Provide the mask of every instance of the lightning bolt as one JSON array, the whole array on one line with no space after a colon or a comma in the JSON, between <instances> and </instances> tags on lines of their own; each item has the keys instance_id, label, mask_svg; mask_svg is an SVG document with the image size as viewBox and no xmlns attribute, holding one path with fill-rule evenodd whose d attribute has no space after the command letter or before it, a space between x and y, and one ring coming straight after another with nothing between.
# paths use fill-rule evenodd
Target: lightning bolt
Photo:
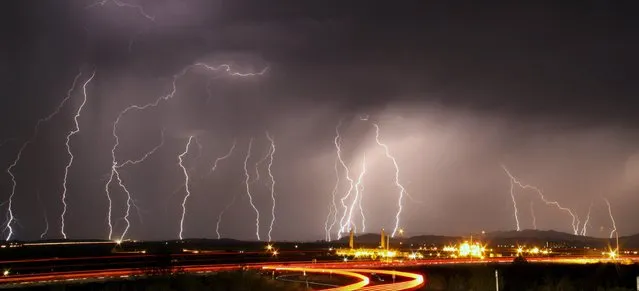
<instances>
[{"instance_id":1,"label":"lightning bolt","mask_svg":"<svg viewBox=\"0 0 639 291\"><path fill-rule=\"evenodd\" d=\"M231 147L227 153L226 155L216 158L209 172L209 174L213 173L216 169L219 162L228 158L231 156L236 146L236 140L234 140ZM235 202L237 195L238 194L234 195L232 201L228 204L225 207L220 213L218 216L218 219L216 225L216 230L217 238L220 239L221 237L219 230L222 218L224 214Z\"/></svg>"},{"instance_id":2,"label":"lightning bolt","mask_svg":"<svg viewBox=\"0 0 639 291\"><path fill-rule=\"evenodd\" d=\"M236 146L236 140L234 140L231 147L227 153L226 155L216 158L209 172L209 174L213 173L216 169L219 162L228 158L231 156Z\"/></svg>"},{"instance_id":3,"label":"lightning bolt","mask_svg":"<svg viewBox=\"0 0 639 291\"><path fill-rule=\"evenodd\" d=\"M49 230L49 223L46 208L42 202L41 199L40 195L40 191L38 191L37 194L37 200L43 213L43 217L45 222L45 229L40 235L40 239L44 239L46 236Z\"/></svg>"},{"instance_id":4,"label":"lightning bolt","mask_svg":"<svg viewBox=\"0 0 639 291\"><path fill-rule=\"evenodd\" d=\"M338 167L338 158L336 157L334 165L334 168L336 176L336 182L331 194L332 197L331 204L329 204L329 212L326 219L325 224L326 240L331 242L331 232L333 228L337 221L337 217L338 211L336 201L336 195L339 187L340 179ZM332 222L330 226L328 225L331 214L333 214L333 218Z\"/></svg>"},{"instance_id":5,"label":"lightning bolt","mask_svg":"<svg viewBox=\"0 0 639 291\"><path fill-rule=\"evenodd\" d=\"M191 143L195 136L190 136L186 146L185 151L178 156L179 164L183 171L185 177L185 181L184 185L186 194L181 205L182 205L182 213L180 223L179 239L182 240L183 238L183 227L186 211L186 205L188 197L192 194L190 192L189 181L189 177L188 172L186 168L183 163L183 159L188 153Z\"/></svg>"},{"instance_id":6,"label":"lightning bolt","mask_svg":"<svg viewBox=\"0 0 639 291\"><path fill-rule=\"evenodd\" d=\"M540 198L546 205L550 205L554 206L560 210L568 213L572 218L572 223L573 233L578 236L579 230L579 226L580 222L578 218L571 209L563 207L556 201L551 201L547 200L542 191L536 187L529 185L524 185L514 177L504 165L501 165L503 169L510 178L512 183L517 185L523 189L530 189L536 191Z\"/></svg>"},{"instance_id":7,"label":"lightning bolt","mask_svg":"<svg viewBox=\"0 0 639 291\"><path fill-rule=\"evenodd\" d=\"M617 229L614 217L613 216L611 208L611 205L608 199L604 197L603 199L605 202L607 206L609 215L612 223L612 229L610 233L610 238L613 238L614 235L617 231Z\"/></svg>"},{"instance_id":8,"label":"lightning bolt","mask_svg":"<svg viewBox=\"0 0 639 291\"><path fill-rule=\"evenodd\" d=\"M592 200L589 206L585 221L584 222L583 227L581 233L582 236L586 236L587 231L587 227L589 222L591 211L593 204Z\"/></svg>"},{"instance_id":9,"label":"lightning bolt","mask_svg":"<svg viewBox=\"0 0 639 291\"><path fill-rule=\"evenodd\" d=\"M269 228L268 235L268 241L271 242L272 240L271 234L272 232L274 223L276 218L275 215L275 206L276 202L275 197L275 180L271 170L272 168L273 161L275 150L275 143L274 139L270 136L268 132L266 132L266 137L270 142L271 146L269 151L270 153L269 157L268 170L268 174L271 180L271 190L272 206L271 213L272 217Z\"/></svg>"},{"instance_id":10,"label":"lightning bolt","mask_svg":"<svg viewBox=\"0 0 639 291\"><path fill-rule=\"evenodd\" d=\"M114 167L114 171L119 187L126 193L127 199L127 205L125 214L123 218L126 224L126 226L119 240L120 241L124 240L125 236L127 234L131 224L129 219L131 207L132 206L135 208L140 218L140 222L142 222L141 216L138 208L134 201L130 192L121 179L119 170L123 168L128 165L135 165L140 163L144 161L153 154L161 147L164 145L164 129L162 129L161 134L161 140L159 144L146 153L140 158L136 160L132 160L130 159L118 165L117 161Z\"/></svg>"},{"instance_id":11,"label":"lightning bolt","mask_svg":"<svg viewBox=\"0 0 639 291\"><path fill-rule=\"evenodd\" d=\"M108 217L107 217L109 233L108 237L111 241L113 232L112 215L112 203L111 194L109 188L115 176L120 182L117 159L115 154L119 145L119 137L117 134L117 128L122 118L128 113L134 111L141 111L150 108L156 107L163 101L167 101L173 98L177 92L177 81L189 72L192 68L202 68L208 71L221 71L226 73L230 76L245 77L262 75L268 70L268 66L258 73L242 73L233 71L230 65L224 64L217 66L213 66L202 63L195 63L184 68L178 73L173 76L171 91L167 94L159 97L154 101L143 105L131 105L127 107L119 113L113 124L112 132L115 142L111 150L112 160L112 164L110 177L105 186L105 191L108 202ZM128 192L122 183L119 184L129 196ZM132 200L128 200L128 204Z\"/></svg>"},{"instance_id":12,"label":"lightning bolt","mask_svg":"<svg viewBox=\"0 0 639 291\"><path fill-rule=\"evenodd\" d=\"M351 194L354 186L354 180L350 176L350 172L348 167L344 161L341 155L341 138L340 134L339 129L342 123L341 119L336 127L336 135L334 139L334 143L336 148L337 158L344 169L345 177L349 184L349 188L345 195L340 199L340 202L344 212L340 220L340 229L338 233L338 239L341 239L341 234L346 232L348 224L344 224L348 210L348 208L345 202Z\"/></svg>"},{"instance_id":13,"label":"lightning bolt","mask_svg":"<svg viewBox=\"0 0 639 291\"><path fill-rule=\"evenodd\" d=\"M356 228L355 224L352 220L352 216L353 210L360 199L360 187L362 184L364 175L366 174L366 158L364 154L362 165L362 169L355 185L355 195L350 207L349 208L347 223L347 226L351 225ZM365 231L364 226L365 228L364 221L364 216L362 222L363 226L362 231L363 233Z\"/></svg>"},{"instance_id":14,"label":"lightning bolt","mask_svg":"<svg viewBox=\"0 0 639 291\"><path fill-rule=\"evenodd\" d=\"M537 230L536 217L533 205L533 203L531 200L530 204L530 208L532 219L533 230Z\"/></svg>"},{"instance_id":15,"label":"lightning bolt","mask_svg":"<svg viewBox=\"0 0 639 291\"><path fill-rule=\"evenodd\" d=\"M145 12L144 8L140 5L133 4L124 2L117 0L100 0L86 7L86 9L92 8L96 6L103 6L107 4L109 2L113 2L116 6L120 7L124 7L136 9L140 15L153 22L155 22L155 17Z\"/></svg>"},{"instance_id":16,"label":"lightning bolt","mask_svg":"<svg viewBox=\"0 0 639 291\"><path fill-rule=\"evenodd\" d=\"M260 180L260 175L259 166L267 160L268 160L271 154L271 151L272 149L269 145L269 149L267 152L264 156L264 157L259 160L259 161L255 163L255 167L256 177L251 183L254 183Z\"/></svg>"},{"instance_id":17,"label":"lightning bolt","mask_svg":"<svg viewBox=\"0 0 639 291\"><path fill-rule=\"evenodd\" d=\"M234 195L232 201L226 205L224 209L219 213L218 218L216 225L216 229L217 239L220 239L221 237L219 230L223 215L235 202L237 197L237 195Z\"/></svg>"},{"instance_id":18,"label":"lightning bolt","mask_svg":"<svg viewBox=\"0 0 639 291\"><path fill-rule=\"evenodd\" d=\"M7 218L5 225L4 231L8 232L6 239L8 242L13 235L12 223L16 220L13 213L13 199L17 185L13 171L13 169L17 166L26 147L35 140L39 132L39 128L43 123L47 122L57 115L70 97L82 73L80 71L74 78L71 88L67 92L66 96L50 114L45 117L38 120L35 126L31 137L22 144L14 160L6 170L12 181L12 188L11 193L7 202L8 205Z\"/></svg>"},{"instance_id":19,"label":"lightning bolt","mask_svg":"<svg viewBox=\"0 0 639 291\"><path fill-rule=\"evenodd\" d=\"M254 204L249 185L250 177L247 166L248 162L249 159L251 155L251 151L253 140L253 138L251 138L248 145L247 154L244 163L244 170L246 178L245 182L246 186L246 192L249 199L249 202L251 206L254 210L256 214L256 236L258 241L260 240L259 229L260 222L259 221L259 211Z\"/></svg>"},{"instance_id":20,"label":"lightning bolt","mask_svg":"<svg viewBox=\"0 0 639 291\"><path fill-rule=\"evenodd\" d=\"M520 228L520 224L518 216L518 210L516 201L514 193L514 187L515 185L512 179L510 181L510 194L512 199L514 211L514 215L516 223L516 230L518 231L522 230Z\"/></svg>"},{"instance_id":21,"label":"lightning bolt","mask_svg":"<svg viewBox=\"0 0 639 291\"><path fill-rule=\"evenodd\" d=\"M86 88L88 84L92 81L95 76L95 69L92 74L88 80L84 83L83 88L83 100L76 113L74 117L74 121L75 127L72 131L70 131L66 138L66 147L69 158L68 162L65 168L63 186L62 200L63 206L63 210L61 216L61 233L64 239L68 238L65 232L65 215L67 211L67 205L66 201L68 172L74 161L74 156L71 150L70 141L73 136L80 132L80 128L78 119L87 101L87 95Z\"/></svg>"},{"instance_id":22,"label":"lightning bolt","mask_svg":"<svg viewBox=\"0 0 639 291\"><path fill-rule=\"evenodd\" d=\"M376 139L377 144L384 148L385 154L387 158L391 159L394 165L395 169L395 174L394 178L396 186L400 189L398 201L398 210L396 214L396 218L395 225L391 237L394 237L399 227L400 220L400 216L402 211L403 205L403 197L406 192L404 186L400 183L399 178L399 172L400 172L398 164L396 160L390 153L388 146L380 141L379 136L379 128L378 124L373 124L375 128L376 132L375 141Z\"/></svg>"},{"instance_id":23,"label":"lightning bolt","mask_svg":"<svg viewBox=\"0 0 639 291\"><path fill-rule=\"evenodd\" d=\"M364 157L362 173L359 178L356 187L357 196L359 196L358 205L360 212L362 220L362 232L365 232L366 225L365 223L366 221L364 211L362 205L364 186L362 179L365 173L366 169L366 161L365 157Z\"/></svg>"}]
</instances>

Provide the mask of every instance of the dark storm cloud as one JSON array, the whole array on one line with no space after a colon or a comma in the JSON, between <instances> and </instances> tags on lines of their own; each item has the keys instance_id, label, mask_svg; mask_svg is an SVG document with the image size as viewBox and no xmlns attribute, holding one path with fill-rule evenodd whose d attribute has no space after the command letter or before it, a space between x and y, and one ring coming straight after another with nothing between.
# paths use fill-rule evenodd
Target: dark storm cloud
<instances>
[{"instance_id":1,"label":"dark storm cloud","mask_svg":"<svg viewBox=\"0 0 639 291\"><path fill-rule=\"evenodd\" d=\"M223 235L253 239L253 214L245 194L243 163L250 137L255 139L248 167L254 177L256 163L269 151L265 130L275 137L277 148L273 170L277 181L278 215L274 236L279 239L321 238L334 178L334 127L342 120L344 156L355 176L365 155L370 167L364 192L369 230L392 226L397 196L393 167L375 142L372 122L380 123L382 140L388 144L401 169L401 180L415 201L407 200L401 224L411 232L455 234L479 230L510 229L514 227L508 181L499 165L504 162L521 180L541 187L549 196L585 215L591 199L607 196L624 223L617 223L624 235L639 231L630 205L637 202L638 149L636 102L639 41L634 35L636 1L608 3L559 3L552 1L490 3L419 1L247 1L166 0L129 2L141 5L154 22L132 7L118 7L111 2L89 8L91 1L12 1L8 27L11 41L2 45L0 75L6 97L0 100L2 137L27 137L34 123L60 101L78 70L88 74L94 66L98 73L88 89L89 99L81 120L82 132L72 142L77 157L71 176L69 230L75 237L104 237L105 229L104 175L109 171L112 122L125 106L148 103L171 91L172 77L194 62L228 63L241 72L257 72L268 66L267 74L254 78L238 78L196 69L177 80L177 95L156 108L128 114L122 118L118 159L136 158L157 144L164 128L166 143L150 161L123 170L123 178L134 194L142 219L133 218L131 236L143 238L175 238L183 175L176 163L189 135L197 135L203 151L194 146L185 161L195 177L186 230L187 236L214 237L211 223L234 196L238 199L224 218ZM42 217L28 214L39 190L49 213L59 213L60 174L66 161L64 135L69 130L80 91L75 91L73 102L43 129L38 141L26 151L18 172L17 213L21 219L20 238L33 238L41 232ZM532 200L538 212L540 228L571 229L566 216L534 200L533 193L523 192L516 197L525 208ZM261 183L251 184L264 221L269 221L270 190ZM226 153L234 140L238 143L234 153L214 174L202 178L215 158ZM116 233L122 229L124 193L114 189ZM594 208L600 218L594 219L593 234L606 236L608 225L604 208ZM2 164L10 164L19 143L8 143L2 147ZM7 198L10 184L5 179L0 184Z\"/></svg>"}]
</instances>

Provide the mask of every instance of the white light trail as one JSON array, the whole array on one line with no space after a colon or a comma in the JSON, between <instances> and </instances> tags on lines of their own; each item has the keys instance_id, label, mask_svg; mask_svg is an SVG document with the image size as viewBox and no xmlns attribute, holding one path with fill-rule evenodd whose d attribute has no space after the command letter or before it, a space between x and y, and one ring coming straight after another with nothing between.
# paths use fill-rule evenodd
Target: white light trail
<instances>
[{"instance_id":1,"label":"white light trail","mask_svg":"<svg viewBox=\"0 0 639 291\"><path fill-rule=\"evenodd\" d=\"M272 206L271 213L272 217L269 228L268 235L268 242L272 241L271 233L272 233L274 223L276 218L275 213L275 207L276 203L275 194L275 181L274 177L272 173L272 169L274 154L276 149L275 147L275 143L274 139L270 136L268 132L266 132L266 136L269 141L271 145L269 152L270 152L268 167L268 174L271 180L271 190Z\"/></svg>"},{"instance_id":2,"label":"white light trail","mask_svg":"<svg viewBox=\"0 0 639 291\"><path fill-rule=\"evenodd\" d=\"M340 199L341 206L344 212L340 220L340 228L338 232L338 240L341 239L341 234L349 231L347 229L349 222L344 223L344 221L348 212L348 208L345 202L350 196L352 192L354 185L354 180L350 176L350 172L348 167L344 161L341 155L341 138L340 134L339 129L342 123L341 119L336 127L336 135L334 139L334 143L336 148L337 158L344 169L345 177L349 184L348 190L344 196Z\"/></svg>"},{"instance_id":3,"label":"white light trail","mask_svg":"<svg viewBox=\"0 0 639 291\"><path fill-rule=\"evenodd\" d=\"M525 185L515 178L503 164L502 166L503 170L504 170L511 180L514 183L523 189L530 189L536 191L540 198L546 205L550 205L554 206L560 210L568 213L572 218L572 222L573 234L578 235L579 233L579 228L580 222L578 218L571 209L562 206L556 201L551 201L547 200L542 191L536 187L529 185Z\"/></svg>"},{"instance_id":4,"label":"white light trail","mask_svg":"<svg viewBox=\"0 0 639 291\"><path fill-rule=\"evenodd\" d=\"M120 7L124 7L136 9L140 15L153 22L155 22L155 16L151 16L151 15L147 13L141 5L134 4L123 2L119 0L100 0L86 7L86 9L88 9L97 6L103 6L107 3L109 2L113 2L116 6Z\"/></svg>"},{"instance_id":5,"label":"white light trail","mask_svg":"<svg viewBox=\"0 0 639 291\"><path fill-rule=\"evenodd\" d=\"M536 217L535 211L534 210L533 203L531 200L530 204L530 208L532 220L533 229L536 230L537 230Z\"/></svg>"},{"instance_id":6,"label":"white light trail","mask_svg":"<svg viewBox=\"0 0 639 291\"><path fill-rule=\"evenodd\" d=\"M8 205L7 218L3 232L8 232L6 239L8 242L13 235L13 231L12 224L16 219L13 213L13 199L17 187L17 183L15 179L15 176L12 170L16 167L20 160L23 152L27 146L35 140L39 132L39 129L42 123L47 122L57 115L65 104L70 98L73 91L74 90L78 80L82 74L80 71L75 77L71 86L67 92L66 96L50 114L45 117L38 120L35 126L31 137L22 144L14 160L6 170L11 178L12 184L11 193L7 202Z\"/></svg>"},{"instance_id":7,"label":"white light trail","mask_svg":"<svg viewBox=\"0 0 639 291\"><path fill-rule=\"evenodd\" d=\"M253 202L253 198L251 194L249 185L250 177L247 166L249 160L251 155L251 151L253 140L253 138L251 138L248 145L248 148L246 157L244 161L244 170L246 178L245 182L246 186L246 192L249 199L249 202L251 206L254 210L256 214L256 236L258 241L262 239L260 239L259 228L260 224L259 219L260 216L259 211Z\"/></svg>"},{"instance_id":8,"label":"white light trail","mask_svg":"<svg viewBox=\"0 0 639 291\"><path fill-rule=\"evenodd\" d=\"M608 199L604 197L603 199L605 202L607 206L609 215L611 220L612 225L612 229L609 237L612 238L617 231L617 229L614 217L613 216L611 208L611 205Z\"/></svg>"},{"instance_id":9,"label":"white light trail","mask_svg":"<svg viewBox=\"0 0 639 291\"><path fill-rule=\"evenodd\" d=\"M231 156L236 146L236 140L234 140L231 147L227 153L223 156L216 158L209 172L209 174L213 173L216 169L219 162L228 158Z\"/></svg>"},{"instance_id":10,"label":"white light trail","mask_svg":"<svg viewBox=\"0 0 639 291\"><path fill-rule=\"evenodd\" d=\"M69 158L68 162L65 168L64 174L63 189L62 198L63 210L60 217L61 219L61 233L64 239L68 238L65 232L65 215L67 211L68 206L66 202L67 187L68 179L67 181L69 169L72 165L74 160L74 156L71 150L70 141L73 136L80 132L80 128L78 119L87 101L87 93L86 88L88 84L92 81L95 76L95 69L92 74L88 80L84 83L83 88L83 100L76 113L74 117L74 121L75 127L72 131L70 131L66 138L66 147Z\"/></svg>"},{"instance_id":11,"label":"white light trail","mask_svg":"<svg viewBox=\"0 0 639 291\"><path fill-rule=\"evenodd\" d=\"M349 211L348 216L347 225L351 226L356 227L355 223L352 220L352 216L353 210L358 202L360 201L360 186L361 186L363 182L363 178L366 173L366 157L364 154L362 164L362 168L355 185L355 195L350 207L349 206ZM363 210L362 213L362 219L363 217L362 223L363 227L361 231L364 232L365 230L365 219L363 216Z\"/></svg>"},{"instance_id":12,"label":"white light trail","mask_svg":"<svg viewBox=\"0 0 639 291\"><path fill-rule=\"evenodd\" d=\"M262 75L268 70L268 66L258 73L242 73L233 71L230 65L226 64L215 66L202 63L195 63L184 68L178 73L173 76L171 91L167 94L159 97L154 101L143 105L131 105L122 110L118 115L113 124L112 132L115 142L111 150L112 164L110 177L105 186L105 191L108 202L108 215L107 219L108 225L108 237L111 241L113 232L112 215L112 205L113 203L109 189L114 177L119 179L118 164L116 157L116 152L119 145L119 137L117 134L117 128L122 117L131 111L141 111L149 108L156 107L163 101L171 100L177 92L177 81L193 68L202 68L208 71L218 71L225 72L228 76L246 77ZM128 192L125 188L124 192Z\"/></svg>"},{"instance_id":13,"label":"white light trail","mask_svg":"<svg viewBox=\"0 0 639 291\"><path fill-rule=\"evenodd\" d=\"M338 212L336 201L336 195L339 188L340 179L338 167L338 158L336 157L334 165L334 168L336 176L336 182L331 194L332 199L329 205L329 212L326 219L325 223L326 241L331 241L331 233L332 229L337 222L337 218ZM329 221L331 214L333 214L333 218L332 222L329 227Z\"/></svg>"},{"instance_id":14,"label":"white light trail","mask_svg":"<svg viewBox=\"0 0 639 291\"><path fill-rule=\"evenodd\" d=\"M591 202L586 216L586 218L582 227L582 230L580 234L583 236L586 236L587 232L587 229L590 217L591 211L593 204L592 200Z\"/></svg>"},{"instance_id":15,"label":"white light trail","mask_svg":"<svg viewBox=\"0 0 639 291\"><path fill-rule=\"evenodd\" d=\"M184 186L186 194L181 205L182 205L182 213L180 223L179 239L182 240L183 238L183 227L186 211L186 205L188 197L191 195L190 190L189 183L190 183L189 179L189 175L187 170L183 163L184 157L188 154L191 143L195 136L190 136L186 146L185 151L178 156L179 164L183 171L185 177L185 181Z\"/></svg>"},{"instance_id":16,"label":"white light trail","mask_svg":"<svg viewBox=\"0 0 639 291\"><path fill-rule=\"evenodd\" d=\"M373 124L376 130L376 137L375 137L377 144L384 148L386 157L392 160L395 168L395 182L396 186L400 189L398 201L398 210L396 214L396 218L395 225L391 237L394 237L396 233L399 228L400 221L400 217L403 207L403 197L406 192L404 186L400 183L399 178L399 172L400 172L398 164L396 160L390 153L390 151L387 145L382 143L379 138L379 128L378 124Z\"/></svg>"}]
</instances>

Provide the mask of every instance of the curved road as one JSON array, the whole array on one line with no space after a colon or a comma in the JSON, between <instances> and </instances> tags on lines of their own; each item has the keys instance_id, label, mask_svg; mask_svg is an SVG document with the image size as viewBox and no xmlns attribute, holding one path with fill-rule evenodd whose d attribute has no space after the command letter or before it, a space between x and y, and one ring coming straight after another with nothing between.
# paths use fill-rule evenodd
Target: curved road
<instances>
[{"instance_id":1,"label":"curved road","mask_svg":"<svg viewBox=\"0 0 639 291\"><path fill-rule=\"evenodd\" d=\"M202 273L246 269L268 269L284 271L329 272L358 279L357 285L342 286L332 290L393 290L410 290L424 284L424 279L422 275L405 272L382 270L376 268L398 268L410 266L450 264L464 264L511 263L513 258L506 257L502 258L488 258L483 260L459 259L438 259L412 260L399 262L364 261L334 262L290 261L223 264L207 264L178 266L181 270L191 273ZM0 277L0 287L30 284L40 284L59 283L67 281L87 281L96 280L100 281L139 276L148 276L144 269L136 268L111 268L113 269L38 273L34 274L12 275ZM573 257L547 257L527 258L528 262L539 263L585 263L601 261L601 258L587 258L575 256ZM392 275L405 278L401 282L393 284L370 285L370 279L364 275L372 273ZM623 257L624 260L639 261L639 256Z\"/></svg>"}]
</instances>

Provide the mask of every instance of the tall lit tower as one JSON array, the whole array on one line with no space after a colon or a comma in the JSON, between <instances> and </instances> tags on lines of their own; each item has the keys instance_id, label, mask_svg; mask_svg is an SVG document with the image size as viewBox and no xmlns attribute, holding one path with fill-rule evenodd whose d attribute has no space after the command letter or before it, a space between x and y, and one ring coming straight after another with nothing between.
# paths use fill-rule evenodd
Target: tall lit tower
<instances>
[{"instance_id":1,"label":"tall lit tower","mask_svg":"<svg viewBox=\"0 0 639 291\"><path fill-rule=\"evenodd\" d=\"M354 247L354 232L351 228L349 236L349 248L353 249Z\"/></svg>"},{"instance_id":2,"label":"tall lit tower","mask_svg":"<svg viewBox=\"0 0 639 291\"><path fill-rule=\"evenodd\" d=\"M382 227L381 232L381 244L380 244L382 249L386 249L386 242L385 235L386 237L384 229Z\"/></svg>"}]
</instances>

